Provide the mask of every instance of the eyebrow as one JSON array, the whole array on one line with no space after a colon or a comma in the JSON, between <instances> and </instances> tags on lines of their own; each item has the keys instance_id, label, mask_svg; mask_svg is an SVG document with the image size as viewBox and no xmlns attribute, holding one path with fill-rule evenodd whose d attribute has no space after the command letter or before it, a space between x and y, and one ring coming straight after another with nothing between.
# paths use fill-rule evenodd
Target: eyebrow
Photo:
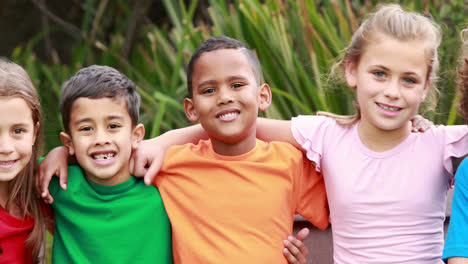
<instances>
[{"instance_id":1,"label":"eyebrow","mask_svg":"<svg viewBox=\"0 0 468 264\"><path fill-rule=\"evenodd\" d=\"M117 115L111 115L106 117L106 120L116 120L114 119L123 120L124 118L124 117ZM74 122L76 124L74 125L86 122L91 122L92 120L92 118L82 118L84 119L80 119Z\"/></svg>"},{"instance_id":2,"label":"eyebrow","mask_svg":"<svg viewBox=\"0 0 468 264\"><path fill-rule=\"evenodd\" d=\"M240 80L247 80L248 78L244 76L240 75L233 75L235 76L230 76L226 79L227 81ZM197 87L198 88L208 85L212 85L217 83L217 81L213 80L208 80L199 84Z\"/></svg>"},{"instance_id":3,"label":"eyebrow","mask_svg":"<svg viewBox=\"0 0 468 264\"><path fill-rule=\"evenodd\" d=\"M16 123L12 125L14 126L12 127L26 127L30 125L27 123Z\"/></svg>"}]
</instances>

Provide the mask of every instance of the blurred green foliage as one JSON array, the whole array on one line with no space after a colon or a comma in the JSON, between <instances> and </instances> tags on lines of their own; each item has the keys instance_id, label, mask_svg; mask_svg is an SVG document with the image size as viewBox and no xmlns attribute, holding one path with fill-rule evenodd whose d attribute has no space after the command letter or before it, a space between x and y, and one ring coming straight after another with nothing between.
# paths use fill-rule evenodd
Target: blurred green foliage
<instances>
[{"instance_id":1,"label":"blurred green foliage","mask_svg":"<svg viewBox=\"0 0 468 264\"><path fill-rule=\"evenodd\" d=\"M81 34L73 48L74 54L70 63L65 64L57 60L41 61L33 54L33 47L52 30L65 30L56 25L33 37L27 45L17 47L12 54L12 59L26 68L40 93L45 120L46 151L60 144L58 134L62 130L58 108L58 100L62 83L81 68L93 64L109 65L120 70L136 83L142 97L141 122L145 125L148 139L168 130L189 125L183 111L183 99L187 96L185 66L198 45L211 36L225 35L241 40L254 50L261 62L264 81L269 83L274 95L273 104L264 115L272 118L287 119L300 114L312 114L319 109L342 114L353 113L352 102L354 97L351 90L340 84L327 85L327 74L365 15L374 10L379 1L327 0L320 1L298 0L235 0L228 4L223 0L210 0L210 6L207 11L209 17L208 22L194 22L194 13L198 4L196 0L185 6L184 1L162 0L170 21L170 26L161 28L147 23L140 31L139 37L128 59L120 56L132 9L125 0L110 1L106 9L99 9L99 1L87 0L85 14L82 19ZM441 95L437 109L425 116L438 124L453 124L462 122L456 115L456 93L455 82L460 30L468 24L464 0L434 1L417 0L409 1L398 1L405 9L424 13L433 17L442 27L444 35L440 53L441 65L439 86ZM107 16L119 16L113 20L116 25L107 26L112 32L100 30L100 19Z\"/></svg>"}]
</instances>

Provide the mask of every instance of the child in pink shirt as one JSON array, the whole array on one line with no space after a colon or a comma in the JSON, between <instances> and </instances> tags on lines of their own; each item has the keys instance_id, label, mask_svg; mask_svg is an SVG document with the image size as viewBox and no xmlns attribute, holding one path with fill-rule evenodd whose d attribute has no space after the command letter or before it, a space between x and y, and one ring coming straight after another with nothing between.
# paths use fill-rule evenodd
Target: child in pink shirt
<instances>
[{"instance_id":1,"label":"child in pink shirt","mask_svg":"<svg viewBox=\"0 0 468 264\"><path fill-rule=\"evenodd\" d=\"M410 120L417 112L421 103L435 91L434 82L438 65L437 48L440 42L439 28L430 20L418 14L405 12L398 5L387 5L371 15L358 29L346 51L342 63L347 84L356 89L358 106L356 115L347 117L324 113L320 116L300 116L289 121L262 120L257 134L268 134L269 138L289 141L306 151L308 157L324 175L329 203L334 245L334 263L442 263L441 256L444 242L443 227L447 192L453 180L453 171L451 158L464 156L468 151L468 126L439 126L424 133L412 134ZM264 133L273 130L277 133Z\"/></svg>"}]
</instances>

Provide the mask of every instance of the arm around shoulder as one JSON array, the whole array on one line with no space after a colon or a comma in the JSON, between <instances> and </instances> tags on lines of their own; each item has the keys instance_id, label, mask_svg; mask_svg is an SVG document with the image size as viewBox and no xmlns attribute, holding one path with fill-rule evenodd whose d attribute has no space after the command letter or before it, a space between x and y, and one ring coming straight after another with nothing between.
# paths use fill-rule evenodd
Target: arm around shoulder
<instances>
[{"instance_id":1,"label":"arm around shoulder","mask_svg":"<svg viewBox=\"0 0 468 264\"><path fill-rule=\"evenodd\" d=\"M258 139L269 142L272 141L280 141L289 143L293 145L297 148L302 150L302 148L296 140L293 135L291 129L291 120L279 120L263 118L257 118L257 133L256 135Z\"/></svg>"},{"instance_id":2,"label":"arm around shoulder","mask_svg":"<svg viewBox=\"0 0 468 264\"><path fill-rule=\"evenodd\" d=\"M188 143L195 143L202 139L206 139L209 137L201 126L202 125L193 125L193 126L172 130L154 138L140 142L137 148L133 152L130 161L130 170L133 175L138 176L144 176L145 182L148 186L151 183L161 167L164 159L165 154L168 148L174 145L180 145Z\"/></svg>"}]
</instances>

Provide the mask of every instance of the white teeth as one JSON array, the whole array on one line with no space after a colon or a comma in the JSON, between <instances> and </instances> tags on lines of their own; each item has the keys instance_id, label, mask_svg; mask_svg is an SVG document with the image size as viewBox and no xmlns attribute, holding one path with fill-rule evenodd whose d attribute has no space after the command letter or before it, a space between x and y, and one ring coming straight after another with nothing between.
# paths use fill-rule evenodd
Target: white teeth
<instances>
[{"instance_id":1,"label":"white teeth","mask_svg":"<svg viewBox=\"0 0 468 264\"><path fill-rule=\"evenodd\" d=\"M93 155L93 158L97 160L104 160L114 157L114 153L109 153L105 154L101 154Z\"/></svg>"},{"instance_id":2,"label":"white teeth","mask_svg":"<svg viewBox=\"0 0 468 264\"><path fill-rule=\"evenodd\" d=\"M0 165L9 165L15 162L16 161L10 160L12 161L0 161Z\"/></svg>"},{"instance_id":3,"label":"white teeth","mask_svg":"<svg viewBox=\"0 0 468 264\"><path fill-rule=\"evenodd\" d=\"M379 104L378 103L379 107L380 107L385 110L392 111L397 111L401 108L395 107L390 107L385 105Z\"/></svg>"},{"instance_id":4,"label":"white teeth","mask_svg":"<svg viewBox=\"0 0 468 264\"><path fill-rule=\"evenodd\" d=\"M219 116L219 118L228 118L233 117L238 115L239 114L235 112L231 112L231 113L224 114Z\"/></svg>"}]
</instances>

